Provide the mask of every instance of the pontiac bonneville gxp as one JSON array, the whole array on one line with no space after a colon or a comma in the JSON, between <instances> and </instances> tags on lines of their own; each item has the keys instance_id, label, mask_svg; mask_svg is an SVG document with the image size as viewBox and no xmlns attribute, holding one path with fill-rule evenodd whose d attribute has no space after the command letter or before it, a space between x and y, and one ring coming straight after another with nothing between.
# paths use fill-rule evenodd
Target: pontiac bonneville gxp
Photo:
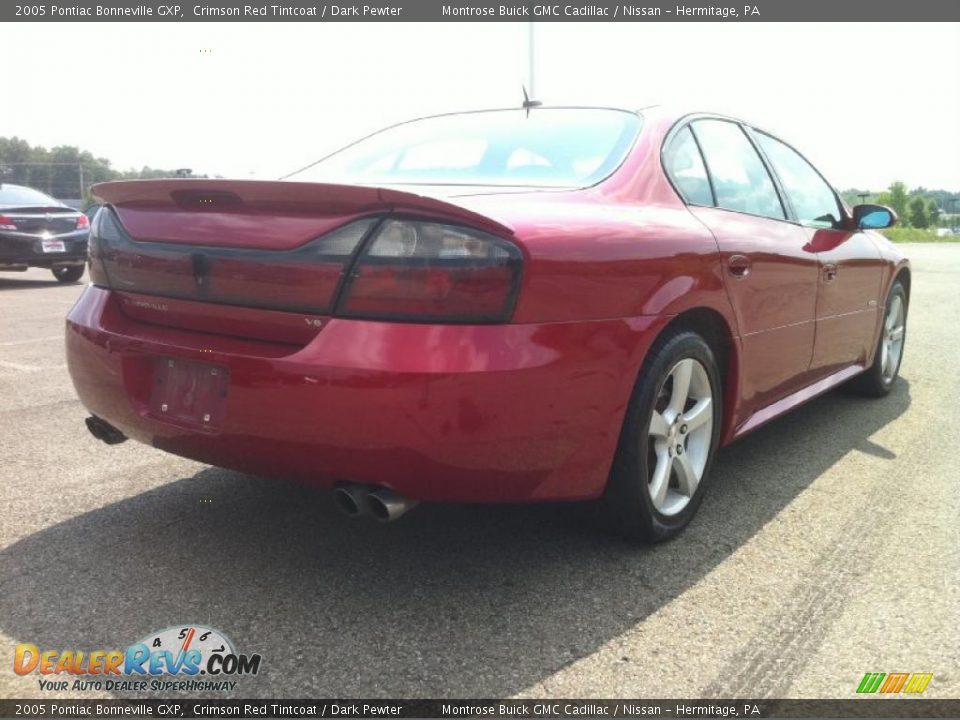
<instances>
[{"instance_id":1,"label":"pontiac bonneville gxp","mask_svg":"<svg viewBox=\"0 0 960 720\"><path fill-rule=\"evenodd\" d=\"M605 499L612 528L652 542L675 534L688 523L701 501L716 450L811 398L844 383L870 396L886 395L899 375L912 275L901 251L874 230L894 224L894 212L877 204L847 207L815 168L784 141L737 119L651 108L635 113L607 108L526 108L438 116L396 125L355 143L283 181L177 180L114 182L94 186L102 207L90 228L89 285L67 317L68 367L94 436L113 444L129 437L208 464L333 488L338 506L349 514L393 519L420 501L501 502Z\"/></svg>"}]
</instances>

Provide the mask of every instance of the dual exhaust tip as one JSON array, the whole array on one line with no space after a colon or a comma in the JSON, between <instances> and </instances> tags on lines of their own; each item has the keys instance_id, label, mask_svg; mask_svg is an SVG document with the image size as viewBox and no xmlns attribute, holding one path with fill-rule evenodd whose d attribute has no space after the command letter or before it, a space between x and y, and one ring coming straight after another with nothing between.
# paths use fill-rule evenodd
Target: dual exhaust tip
<instances>
[{"instance_id":1,"label":"dual exhaust tip","mask_svg":"<svg viewBox=\"0 0 960 720\"><path fill-rule=\"evenodd\" d=\"M404 497L387 488L351 483L335 486L333 493L334 501L339 510L349 517L358 517L368 514L380 522L390 522L397 519L416 506L419 502ZM99 417L90 416L85 419L85 423L90 433L96 438L109 445L119 444L127 440L123 432Z\"/></svg>"},{"instance_id":2,"label":"dual exhaust tip","mask_svg":"<svg viewBox=\"0 0 960 720\"><path fill-rule=\"evenodd\" d=\"M85 419L85 423L90 433L97 439L109 445L113 445L121 443L127 440L127 437L118 429L99 417L94 416L90 416Z\"/></svg>"},{"instance_id":3,"label":"dual exhaust tip","mask_svg":"<svg viewBox=\"0 0 960 720\"><path fill-rule=\"evenodd\" d=\"M338 485L333 492L334 501L338 509L347 516L356 518L368 514L380 522L390 522L396 520L419 503L404 497L389 489L350 483Z\"/></svg>"}]
</instances>

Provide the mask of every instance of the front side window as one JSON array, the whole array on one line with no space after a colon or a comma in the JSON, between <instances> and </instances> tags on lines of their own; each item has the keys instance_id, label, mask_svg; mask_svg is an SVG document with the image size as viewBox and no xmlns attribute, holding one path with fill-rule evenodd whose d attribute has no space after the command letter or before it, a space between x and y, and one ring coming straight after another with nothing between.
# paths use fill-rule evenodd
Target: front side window
<instances>
[{"instance_id":1,"label":"front side window","mask_svg":"<svg viewBox=\"0 0 960 720\"><path fill-rule=\"evenodd\" d=\"M763 133L755 133L758 142L780 180L800 223L817 228L831 228L838 227L842 219L842 214L834 192L813 167L798 153L783 143Z\"/></svg>"},{"instance_id":2,"label":"front side window","mask_svg":"<svg viewBox=\"0 0 960 720\"><path fill-rule=\"evenodd\" d=\"M689 204L713 206L713 198L707 174L700 151L689 128L685 126L673 137L664 153L664 163L666 171L683 199Z\"/></svg>"},{"instance_id":3,"label":"front side window","mask_svg":"<svg viewBox=\"0 0 960 720\"><path fill-rule=\"evenodd\" d=\"M595 184L612 173L624 160L640 130L641 120L637 114L616 110L580 108L543 108L530 111L509 110L456 114L422 119L391 127L368 137L291 176L291 180L304 181L399 185L436 184L578 188Z\"/></svg>"},{"instance_id":4,"label":"front side window","mask_svg":"<svg viewBox=\"0 0 960 720\"><path fill-rule=\"evenodd\" d=\"M733 122L718 120L698 120L691 124L704 155L713 184L717 207L777 219L785 219L786 215L773 182L763 162L742 128Z\"/></svg>"}]
</instances>

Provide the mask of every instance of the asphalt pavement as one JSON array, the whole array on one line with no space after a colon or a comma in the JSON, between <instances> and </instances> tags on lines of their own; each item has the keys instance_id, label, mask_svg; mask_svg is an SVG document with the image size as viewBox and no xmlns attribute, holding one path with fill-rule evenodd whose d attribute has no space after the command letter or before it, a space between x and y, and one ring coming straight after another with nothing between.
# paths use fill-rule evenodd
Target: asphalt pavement
<instances>
[{"instance_id":1,"label":"asphalt pavement","mask_svg":"<svg viewBox=\"0 0 960 720\"><path fill-rule=\"evenodd\" d=\"M17 642L58 650L123 648L155 630L195 622L221 630L243 652L263 655L261 674L242 679L235 695L247 697L851 697L865 672L933 672L925 697L960 696L960 244L906 245L915 265L902 376L890 397L877 401L831 392L721 452L700 515L679 539L656 547L637 547L599 531L589 506L501 506L425 505L391 525L351 520L337 514L327 493L205 466L130 442L110 448L88 435L64 364L63 318L84 285L59 285L46 270L0 275L0 697L39 697L38 675L15 676L11 662ZM46 697L112 697L123 693L43 692Z\"/></svg>"}]
</instances>

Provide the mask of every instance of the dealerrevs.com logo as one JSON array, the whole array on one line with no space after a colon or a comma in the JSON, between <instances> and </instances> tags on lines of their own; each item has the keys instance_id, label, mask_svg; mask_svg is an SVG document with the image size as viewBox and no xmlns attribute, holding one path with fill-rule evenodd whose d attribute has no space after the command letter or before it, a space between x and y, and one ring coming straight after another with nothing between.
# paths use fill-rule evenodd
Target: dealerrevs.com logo
<instances>
[{"instance_id":1,"label":"dealerrevs.com logo","mask_svg":"<svg viewBox=\"0 0 960 720\"><path fill-rule=\"evenodd\" d=\"M198 625L184 625L171 627L150 635L122 650L70 650L42 649L31 643L17 644L14 658L14 672L19 675L40 674L39 688L46 691L82 690L116 691L233 691L237 684L236 677L254 675L259 672L262 655L238 653L229 639L217 630Z\"/></svg>"}]
</instances>

